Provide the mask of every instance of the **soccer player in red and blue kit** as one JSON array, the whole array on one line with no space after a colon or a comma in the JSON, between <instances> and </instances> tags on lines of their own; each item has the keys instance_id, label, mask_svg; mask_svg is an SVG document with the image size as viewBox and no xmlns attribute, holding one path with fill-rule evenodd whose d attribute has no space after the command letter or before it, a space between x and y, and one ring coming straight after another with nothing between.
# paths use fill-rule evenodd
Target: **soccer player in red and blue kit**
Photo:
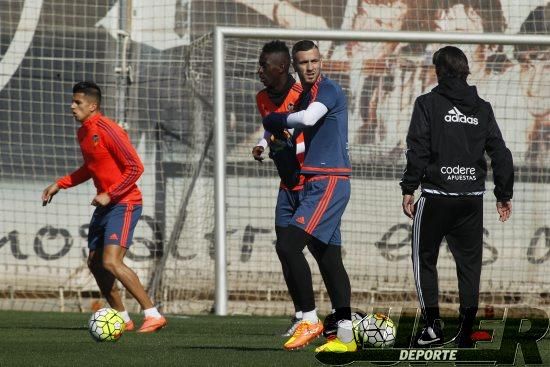
<instances>
[{"instance_id":1,"label":"soccer player in red and blue kit","mask_svg":"<svg viewBox=\"0 0 550 367\"><path fill-rule=\"evenodd\" d=\"M289 73L291 61L290 51L284 42L276 40L267 43L263 46L259 59L258 75L265 88L256 94L257 109L263 118L271 112L292 112L298 103L302 90L301 86ZM303 186L303 176L297 176L297 182L285 183L285 178L282 174L278 193L275 214L275 231L278 242L286 231L299 202L299 192ZM295 308L295 314L288 329L281 336L289 337L293 335L297 326L302 319L302 312L297 300L296 290L290 278L286 262L282 261L283 275ZM271 150L279 149L276 145L281 144L269 131L264 131L263 136L252 151L253 158L261 162L263 159L262 154L269 144ZM303 163L304 153L303 133L291 137L293 143L287 158L295 161L290 169ZM271 156L275 161L279 158L273 155L273 150Z\"/></svg>"},{"instance_id":2,"label":"soccer player in red and blue kit","mask_svg":"<svg viewBox=\"0 0 550 367\"><path fill-rule=\"evenodd\" d=\"M134 330L134 324L124 307L115 280L119 280L136 299L144 311L145 319L138 332L145 333L156 331L166 326L167 321L154 306L135 272L122 261L132 241L133 233L142 211L142 196L136 182L143 172L143 166L125 131L114 122L106 117L100 112L101 98L101 89L93 82L80 82L74 85L71 107L74 118L82 124L78 131L78 138L84 161L83 165L72 173L59 179L45 189L42 194L43 205L47 205L59 190L69 188L92 179L97 189L97 194L90 204L96 206L89 226L88 239L89 254L88 265L101 291L110 305L120 313L126 324L125 331Z\"/></svg>"},{"instance_id":3,"label":"soccer player in red and blue kit","mask_svg":"<svg viewBox=\"0 0 550 367\"><path fill-rule=\"evenodd\" d=\"M322 63L319 50L313 41L305 40L296 43L292 49L293 65L299 76L303 90L297 113L272 113L263 118L264 129L275 134L284 129L293 128L303 133L305 145L304 160L299 172L305 177L304 186L299 195L299 204L290 221L285 237L277 242L277 251L282 261L286 262L290 276L295 283L300 307L303 312L303 319L292 336L285 344L285 348L290 350L304 347L323 332L323 325L317 317L310 269L302 251L306 245L312 244L320 250L315 258L318 263L335 312L332 316L336 322L338 332L327 343L317 348L315 352L351 352L357 349L353 336L350 304L351 290L349 278L342 261L340 224L341 219L350 197L350 181L351 167L348 151L348 116L346 96L339 85L321 74Z\"/></svg>"}]
</instances>

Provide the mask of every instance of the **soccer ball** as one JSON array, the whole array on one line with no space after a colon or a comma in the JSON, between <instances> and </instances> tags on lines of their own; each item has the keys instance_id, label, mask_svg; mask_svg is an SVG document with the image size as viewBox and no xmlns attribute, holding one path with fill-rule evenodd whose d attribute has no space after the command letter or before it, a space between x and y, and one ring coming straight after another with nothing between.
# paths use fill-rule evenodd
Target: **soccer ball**
<instances>
[{"instance_id":1,"label":"soccer ball","mask_svg":"<svg viewBox=\"0 0 550 367\"><path fill-rule=\"evenodd\" d=\"M396 327L393 321L385 315L378 313L374 314L370 314L359 320L356 319L352 321L354 333L357 345L363 348L368 347L373 347L382 348L391 346L395 342L396 332Z\"/></svg>"},{"instance_id":2,"label":"soccer ball","mask_svg":"<svg viewBox=\"0 0 550 367\"><path fill-rule=\"evenodd\" d=\"M88 324L89 332L94 339L99 342L106 342L104 341L115 342L120 338L125 328L125 323L124 321L117 311L111 308L101 308L92 315Z\"/></svg>"}]
</instances>

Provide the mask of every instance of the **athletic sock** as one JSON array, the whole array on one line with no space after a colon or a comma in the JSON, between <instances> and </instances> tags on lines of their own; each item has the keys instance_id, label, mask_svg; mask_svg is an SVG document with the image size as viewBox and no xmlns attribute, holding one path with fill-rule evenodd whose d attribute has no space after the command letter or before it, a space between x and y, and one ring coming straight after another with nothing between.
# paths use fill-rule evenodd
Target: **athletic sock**
<instances>
[{"instance_id":1,"label":"athletic sock","mask_svg":"<svg viewBox=\"0 0 550 367\"><path fill-rule=\"evenodd\" d=\"M333 314L336 321L344 320L351 320L351 307L339 307L341 308L337 308Z\"/></svg>"},{"instance_id":2,"label":"athletic sock","mask_svg":"<svg viewBox=\"0 0 550 367\"><path fill-rule=\"evenodd\" d=\"M295 318L298 319L303 319L303 312L301 311L297 311L295 314Z\"/></svg>"},{"instance_id":3,"label":"athletic sock","mask_svg":"<svg viewBox=\"0 0 550 367\"><path fill-rule=\"evenodd\" d=\"M122 311L118 311L118 314L121 316L125 323L126 323L132 320L131 319L129 316L129 313L126 310Z\"/></svg>"},{"instance_id":4,"label":"athletic sock","mask_svg":"<svg viewBox=\"0 0 550 367\"><path fill-rule=\"evenodd\" d=\"M316 309L314 309L311 311L303 312L303 315L302 320L307 321L309 321L313 323L318 323L319 321L319 319L317 315Z\"/></svg>"},{"instance_id":5,"label":"athletic sock","mask_svg":"<svg viewBox=\"0 0 550 367\"><path fill-rule=\"evenodd\" d=\"M339 320L338 325L337 338L341 341L345 343L348 343L352 341L354 337L353 334L353 326L351 320Z\"/></svg>"},{"instance_id":6,"label":"athletic sock","mask_svg":"<svg viewBox=\"0 0 550 367\"><path fill-rule=\"evenodd\" d=\"M161 315L157 309L156 307L151 307L153 308L145 309L144 312L145 317L151 317L160 318L161 316Z\"/></svg>"}]
</instances>

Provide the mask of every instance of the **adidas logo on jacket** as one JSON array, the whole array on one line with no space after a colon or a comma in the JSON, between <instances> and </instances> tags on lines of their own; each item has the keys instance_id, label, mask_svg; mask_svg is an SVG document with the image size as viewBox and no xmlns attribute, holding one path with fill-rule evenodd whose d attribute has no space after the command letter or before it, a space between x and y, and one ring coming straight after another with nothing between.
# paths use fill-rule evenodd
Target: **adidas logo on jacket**
<instances>
[{"instance_id":1,"label":"adidas logo on jacket","mask_svg":"<svg viewBox=\"0 0 550 367\"><path fill-rule=\"evenodd\" d=\"M453 107L452 109L448 111L444 118L446 122L457 122L466 123L474 125L478 125L478 119L479 118L466 116L459 111L456 107Z\"/></svg>"}]
</instances>

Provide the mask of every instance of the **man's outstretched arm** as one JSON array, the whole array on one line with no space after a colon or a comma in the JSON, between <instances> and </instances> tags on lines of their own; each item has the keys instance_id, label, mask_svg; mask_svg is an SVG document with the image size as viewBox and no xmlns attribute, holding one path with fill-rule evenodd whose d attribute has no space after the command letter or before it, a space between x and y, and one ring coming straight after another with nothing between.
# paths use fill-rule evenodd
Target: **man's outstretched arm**
<instances>
[{"instance_id":1,"label":"man's outstretched arm","mask_svg":"<svg viewBox=\"0 0 550 367\"><path fill-rule=\"evenodd\" d=\"M289 114L285 113L271 113L264 118L263 121L264 128L274 134L286 128L301 128L313 126L328 112L328 108L321 102L314 102L309 105L307 109Z\"/></svg>"}]
</instances>

